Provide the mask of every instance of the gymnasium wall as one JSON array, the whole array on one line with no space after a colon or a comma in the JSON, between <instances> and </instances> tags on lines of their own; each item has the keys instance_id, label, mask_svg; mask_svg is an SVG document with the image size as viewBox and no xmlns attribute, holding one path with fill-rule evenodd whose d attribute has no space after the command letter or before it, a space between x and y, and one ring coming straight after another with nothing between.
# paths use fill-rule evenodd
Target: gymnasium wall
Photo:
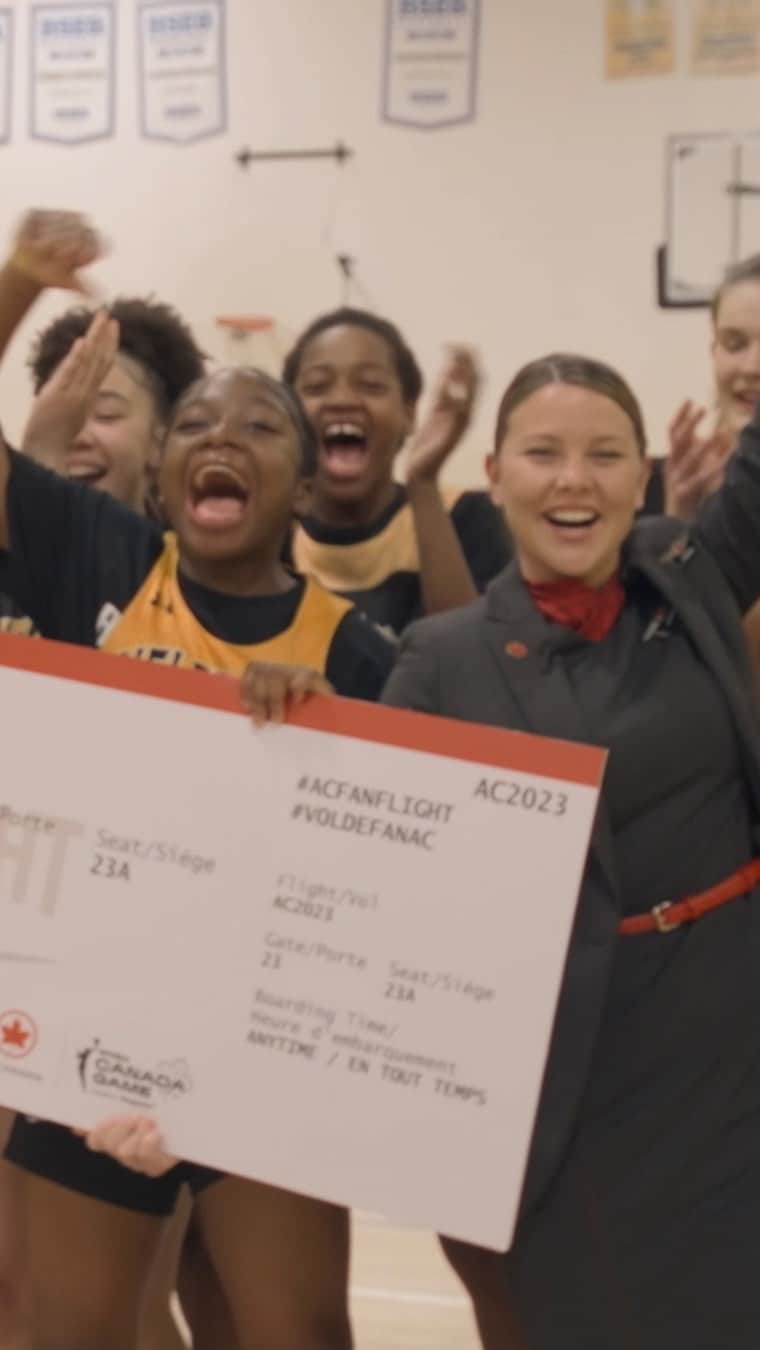
<instances>
[{"instance_id":1,"label":"gymnasium wall","mask_svg":"<svg viewBox=\"0 0 760 1350\"><path fill-rule=\"evenodd\" d=\"M111 254L98 270L104 294L154 292L180 306L213 356L276 361L276 350L311 317L341 300L345 289L334 257L345 252L357 259L352 300L376 307L399 322L432 375L445 339L472 341L482 352L488 378L476 423L449 477L478 479L500 389L520 362L553 348L573 348L609 358L632 379L646 407L654 449L662 448L665 423L674 405L686 395L709 396L705 311L658 311L654 297L654 250L664 236L664 140L670 132L755 128L760 94L759 76L693 77L686 74L686 22L679 24L679 58L675 75L610 82L605 79L602 0L482 0L478 109L472 124L436 131L389 125L379 116L385 0L228 0L229 118L225 134L187 147L144 141L138 133L134 0L117 0L119 36L116 134L113 139L73 148L29 140L27 52L29 0L10 0L17 29L12 140L0 149L0 234L7 236L21 210L30 205L68 206L91 214L111 243ZM17 433L29 395L23 359L28 339L45 318L68 302L57 293L37 309L0 374L0 413L10 435ZM341 138L356 154L342 169L331 161L255 163L243 171L234 160L237 150L331 146ZM279 320L272 339L233 349L213 322L222 313L271 313Z\"/></svg>"}]
</instances>

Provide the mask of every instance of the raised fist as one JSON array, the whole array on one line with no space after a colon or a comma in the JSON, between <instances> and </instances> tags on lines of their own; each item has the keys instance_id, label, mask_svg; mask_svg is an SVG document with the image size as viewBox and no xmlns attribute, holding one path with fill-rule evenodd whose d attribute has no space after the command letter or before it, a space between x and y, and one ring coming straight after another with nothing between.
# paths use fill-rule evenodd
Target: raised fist
<instances>
[{"instance_id":1,"label":"raised fist","mask_svg":"<svg viewBox=\"0 0 760 1350\"><path fill-rule=\"evenodd\" d=\"M85 218L77 213L65 211L33 210L23 218L16 234L8 261L9 265L42 288L55 287L89 294L90 288L78 273L103 255L103 244L96 232Z\"/></svg>"}]
</instances>

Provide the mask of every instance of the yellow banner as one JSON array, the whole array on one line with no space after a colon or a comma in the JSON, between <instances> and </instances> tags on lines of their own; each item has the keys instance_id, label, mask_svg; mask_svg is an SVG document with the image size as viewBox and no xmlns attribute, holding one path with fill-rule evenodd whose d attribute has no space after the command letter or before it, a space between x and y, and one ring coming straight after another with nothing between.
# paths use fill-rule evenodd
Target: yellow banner
<instances>
[{"instance_id":1,"label":"yellow banner","mask_svg":"<svg viewBox=\"0 0 760 1350\"><path fill-rule=\"evenodd\" d=\"M692 0L693 19L692 42L692 74L724 74L757 72L760 68L760 0Z\"/></svg>"},{"instance_id":2,"label":"yellow banner","mask_svg":"<svg viewBox=\"0 0 760 1350\"><path fill-rule=\"evenodd\" d=\"M672 0L606 0L606 72L608 79L671 73L674 67L674 21Z\"/></svg>"}]
</instances>

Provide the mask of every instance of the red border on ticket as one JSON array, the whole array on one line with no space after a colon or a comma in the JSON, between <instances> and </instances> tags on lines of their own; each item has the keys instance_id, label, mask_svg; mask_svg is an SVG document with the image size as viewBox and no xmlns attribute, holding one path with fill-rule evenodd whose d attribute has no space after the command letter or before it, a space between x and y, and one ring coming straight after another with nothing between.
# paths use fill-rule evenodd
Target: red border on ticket
<instances>
[{"instance_id":1,"label":"red border on ticket","mask_svg":"<svg viewBox=\"0 0 760 1350\"><path fill-rule=\"evenodd\" d=\"M345 698L314 696L288 717L289 724L338 735L561 780L595 788L601 785L607 752L595 747L526 733L398 709ZM0 666L180 703L242 715L238 681L228 676L171 668L65 643L0 633Z\"/></svg>"}]
</instances>

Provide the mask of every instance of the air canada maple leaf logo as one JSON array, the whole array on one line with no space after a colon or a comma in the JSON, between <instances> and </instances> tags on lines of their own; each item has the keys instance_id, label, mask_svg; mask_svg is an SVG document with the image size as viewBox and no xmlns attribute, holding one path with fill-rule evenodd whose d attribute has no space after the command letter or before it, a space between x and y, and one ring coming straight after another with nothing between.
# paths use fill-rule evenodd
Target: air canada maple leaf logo
<instances>
[{"instance_id":1,"label":"air canada maple leaf logo","mask_svg":"<svg viewBox=\"0 0 760 1350\"><path fill-rule=\"evenodd\" d=\"M0 1014L0 1055L13 1059L26 1057L35 1047L38 1037L37 1027L32 1018L21 1010L8 1010Z\"/></svg>"}]
</instances>

